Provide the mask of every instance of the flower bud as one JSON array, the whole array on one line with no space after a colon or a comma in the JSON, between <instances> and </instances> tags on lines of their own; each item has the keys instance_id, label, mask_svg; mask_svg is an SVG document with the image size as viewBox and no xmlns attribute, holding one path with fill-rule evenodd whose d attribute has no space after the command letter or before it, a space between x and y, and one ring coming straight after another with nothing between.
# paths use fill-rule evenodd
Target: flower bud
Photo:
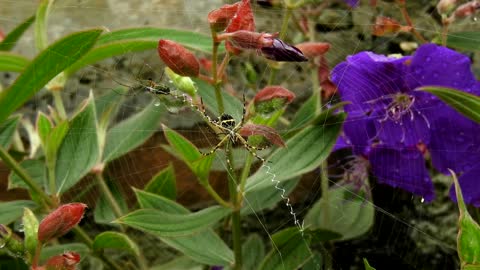
<instances>
[{"instance_id":1,"label":"flower bud","mask_svg":"<svg viewBox=\"0 0 480 270\"><path fill-rule=\"evenodd\" d=\"M77 253L72 251L68 251L61 255L54 256L48 259L48 260L45 265L41 268L39 269L54 270L74 270L76 269L76 265L80 262L80 255Z\"/></svg>"},{"instance_id":2,"label":"flower bud","mask_svg":"<svg viewBox=\"0 0 480 270\"><path fill-rule=\"evenodd\" d=\"M480 10L480 1L478 1L474 0L474 1L469 2L461 5L455 10L454 15L455 18L465 18L474 14L479 10Z\"/></svg>"},{"instance_id":3,"label":"flower bud","mask_svg":"<svg viewBox=\"0 0 480 270\"><path fill-rule=\"evenodd\" d=\"M326 56L322 55L319 62L318 73L318 77L319 83L322 89L321 94L322 92L322 98L324 99L328 99L335 94L335 93L337 89L335 85L330 79L330 70L327 61Z\"/></svg>"},{"instance_id":4,"label":"flower bud","mask_svg":"<svg viewBox=\"0 0 480 270\"><path fill-rule=\"evenodd\" d=\"M283 140L276 130L268 126L253 124L245 124L240 130L239 132L241 136L247 137L255 135L259 135L264 137L273 144L274 144L281 147L285 147L285 144Z\"/></svg>"},{"instance_id":5,"label":"flower bud","mask_svg":"<svg viewBox=\"0 0 480 270\"><path fill-rule=\"evenodd\" d=\"M268 59L275 61L297 62L301 62L308 61L308 57L307 59L300 50L294 46L288 44L277 38L275 38L273 42L272 46L263 47L260 49L263 56Z\"/></svg>"},{"instance_id":6,"label":"flower bud","mask_svg":"<svg viewBox=\"0 0 480 270\"><path fill-rule=\"evenodd\" d=\"M4 40L5 36L4 32L0 29L0 42L2 42Z\"/></svg>"},{"instance_id":7,"label":"flower bud","mask_svg":"<svg viewBox=\"0 0 480 270\"><path fill-rule=\"evenodd\" d=\"M276 111L280 110L286 105L292 102L295 97L295 94L288 90L280 86L267 86L258 92L255 96L253 100L255 107L255 111L263 115L269 115Z\"/></svg>"},{"instance_id":8,"label":"flower bud","mask_svg":"<svg viewBox=\"0 0 480 270\"><path fill-rule=\"evenodd\" d=\"M451 12L455 7L457 3L457 0L440 0L437 4L436 8L439 14L447 14Z\"/></svg>"},{"instance_id":9,"label":"flower bud","mask_svg":"<svg viewBox=\"0 0 480 270\"><path fill-rule=\"evenodd\" d=\"M53 238L59 237L63 235L69 231L75 226L79 223L83 216L84 210L88 205L81 203L69 203L61 206L45 217L41 222L39 226L38 233L38 240L44 243L48 241Z\"/></svg>"},{"instance_id":10,"label":"flower bud","mask_svg":"<svg viewBox=\"0 0 480 270\"><path fill-rule=\"evenodd\" d=\"M232 33L241 30L251 31L255 31L255 25L253 13L251 7L249 0L242 0L240 3L237 11L231 20L229 24L225 30L226 33ZM242 51L235 47L228 41L225 42L225 47L227 51L233 54L238 54Z\"/></svg>"},{"instance_id":11,"label":"flower bud","mask_svg":"<svg viewBox=\"0 0 480 270\"><path fill-rule=\"evenodd\" d=\"M196 77L199 75L199 70L200 66L198 61L194 54L181 45L173 41L169 40L163 40L159 40L157 50L159 55L163 62L172 70L179 75L183 76Z\"/></svg>"},{"instance_id":12,"label":"flower bud","mask_svg":"<svg viewBox=\"0 0 480 270\"><path fill-rule=\"evenodd\" d=\"M241 49L260 49L263 47L268 47L273 45L274 39L278 34L261 33L243 30L241 30L231 33L225 33L217 36L218 40L223 40L228 39L234 47Z\"/></svg>"},{"instance_id":13,"label":"flower bud","mask_svg":"<svg viewBox=\"0 0 480 270\"><path fill-rule=\"evenodd\" d=\"M295 47L299 49L307 58L312 59L318 56L320 56L324 54L328 51L330 47L330 43L320 42L303 42L305 43L296 44Z\"/></svg>"},{"instance_id":14,"label":"flower bud","mask_svg":"<svg viewBox=\"0 0 480 270\"><path fill-rule=\"evenodd\" d=\"M387 34L390 34L399 32L402 28L401 24L397 21L391 18L380 16L378 16L374 25L373 28L372 34L376 36L383 36Z\"/></svg>"},{"instance_id":15,"label":"flower bud","mask_svg":"<svg viewBox=\"0 0 480 270\"><path fill-rule=\"evenodd\" d=\"M169 67L165 68L165 72L172 83L177 89L193 97L194 96L196 95L197 89L194 82L193 81L190 77L186 77L178 75L178 74L173 72Z\"/></svg>"},{"instance_id":16,"label":"flower bud","mask_svg":"<svg viewBox=\"0 0 480 270\"><path fill-rule=\"evenodd\" d=\"M211 29L212 29L217 32L222 31L228 26L231 20L235 15L236 14L241 3L242 2L236 2L238 3L231 4L227 4L218 9L216 9L212 11L208 14L208 21L210 25Z\"/></svg>"}]
</instances>

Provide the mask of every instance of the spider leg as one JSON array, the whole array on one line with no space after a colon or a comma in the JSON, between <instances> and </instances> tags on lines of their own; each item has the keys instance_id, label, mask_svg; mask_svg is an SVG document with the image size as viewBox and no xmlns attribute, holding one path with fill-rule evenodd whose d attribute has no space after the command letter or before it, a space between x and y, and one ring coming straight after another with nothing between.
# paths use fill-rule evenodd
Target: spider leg
<instances>
[{"instance_id":1,"label":"spider leg","mask_svg":"<svg viewBox=\"0 0 480 270\"><path fill-rule=\"evenodd\" d=\"M243 93L243 111L241 119L239 126L242 127L244 124L246 112L246 104L245 93Z\"/></svg>"},{"instance_id":2,"label":"spider leg","mask_svg":"<svg viewBox=\"0 0 480 270\"><path fill-rule=\"evenodd\" d=\"M208 156L214 153L227 142L228 142L229 138L229 136L225 136L222 140L208 152L206 153L200 151L201 154L205 156Z\"/></svg>"},{"instance_id":3,"label":"spider leg","mask_svg":"<svg viewBox=\"0 0 480 270\"><path fill-rule=\"evenodd\" d=\"M226 143L226 147L225 151L226 157L226 161L230 171L231 172L233 173L235 171L231 163L230 157L229 159L231 149L230 145L230 141L229 139Z\"/></svg>"},{"instance_id":4,"label":"spider leg","mask_svg":"<svg viewBox=\"0 0 480 270\"><path fill-rule=\"evenodd\" d=\"M260 150L264 148L259 148L252 146L241 136L237 134L236 133L237 138L244 146L255 158L259 159L262 163L266 163L267 161L263 158L257 155L256 152L258 150Z\"/></svg>"}]
</instances>

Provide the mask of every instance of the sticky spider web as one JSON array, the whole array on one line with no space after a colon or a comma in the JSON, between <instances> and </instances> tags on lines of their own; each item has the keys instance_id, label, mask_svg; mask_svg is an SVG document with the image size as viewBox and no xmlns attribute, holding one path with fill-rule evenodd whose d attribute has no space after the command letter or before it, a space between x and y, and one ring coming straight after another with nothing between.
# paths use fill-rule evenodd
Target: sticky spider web
<instances>
[{"instance_id":1,"label":"sticky spider web","mask_svg":"<svg viewBox=\"0 0 480 270\"><path fill-rule=\"evenodd\" d=\"M401 265L406 269L429 269L432 265L450 268L456 262L455 247L455 205L448 201L449 180L439 176L434 182L438 198L431 204L422 204L421 199L401 190L378 184L372 178L369 183L372 194L364 201L364 196L347 189L342 181L344 175L352 166L348 152L329 163L330 186L347 192L351 196L344 198L345 203L360 199L365 206L372 206L375 210L375 226L366 234L353 240L335 243L335 251L327 258L335 269L350 269L355 265L362 265L358 258L367 258L373 266L382 269L378 258L390 258L390 265ZM201 1L173 1L166 3L142 1L108 1L100 4L94 1L66 1L55 4L51 13L52 41L67 32L81 30L88 26L104 25L111 30L144 24L161 27L178 28L208 33L208 27L205 21L206 15L211 8L218 7L223 3L206 4ZM71 110L87 96L89 88L93 88L97 98L104 89L106 94L117 86L115 80L136 84L136 77L158 79L162 77L163 66L154 52L132 53L125 47L125 55L90 66L67 84L64 95ZM331 10L339 16L333 22L316 25L319 31L326 31L316 37L322 41L330 42L332 46L327 56L331 68L351 54L365 50L372 50L379 54L391 52L396 40L403 37L391 37L379 38L368 44L362 42L367 38L364 34L352 35L351 29L356 28L366 29L372 26L371 21L363 21L358 17L373 18L375 14L370 9L363 7L350 11L340 6ZM252 219L246 218L249 230L271 237L277 231L301 223L306 213L321 196L319 170L310 174L311 181L301 185L292 194L293 187L283 183L276 183L278 196L284 196L290 206L279 203L274 210L255 211ZM157 133L143 145L111 163L107 177L116 184L113 189L124 195L130 205L135 199L129 186L141 187L160 170L168 165L168 157L159 145L162 141L160 126ZM216 144L216 138L202 122L198 113L187 107L163 118L162 122L188 137L194 143L204 149ZM311 86L304 82L309 80L309 69L297 64L287 64L277 76L289 82L288 89L296 91L298 100L305 100L311 92ZM154 97L144 93L138 93L133 96L128 96L119 109L115 120L119 121L145 108ZM261 31L279 31L276 23L283 13L278 9L265 9L253 4L257 25L263 25ZM36 6L27 1L12 2L1 0L0 4L5 7L5 22L15 26L23 16L13 15L20 10L34 12ZM98 200L99 194L81 191L96 190L88 179L71 188L72 200L81 200L92 206ZM194 194L187 184L178 188L178 197L197 196L192 208L201 208L210 198L204 194ZM177 179L193 179L191 174L181 162L174 161ZM257 87L264 87L270 73L265 65L259 65ZM227 165L220 149L217 153L215 169L226 172ZM440 32L439 26L427 22L421 24L421 31ZM31 101L33 108L45 106L45 98L40 97L41 93ZM234 151L235 160L244 160L248 152L240 147ZM241 63L232 60L232 68L226 72L241 72ZM248 59L257 64L262 60L254 54L249 54ZM385 14L394 13L394 8L389 9L383 6ZM166 110L162 104L150 110ZM295 41L295 35L290 33L287 38ZM31 43L32 38L27 36L23 42ZM264 181L275 181L275 174ZM90 15L87 19L81 11L88 11ZM430 15L433 11L425 10L418 11ZM240 86L236 91L240 93L246 88ZM268 157L268 150L258 154ZM434 227L433 219L442 225ZM158 8L151 7L160 4L166 5ZM150 75L139 74L139 69ZM297 108L300 104L293 104L291 108ZM236 115L242 114L240 106ZM188 118L197 118L192 123ZM211 117L217 117L210 110ZM151 238L152 243L159 242ZM434 257L435 252L441 257ZM343 46L348 43L349 49ZM265 26L273 26L273 30Z\"/></svg>"}]
</instances>

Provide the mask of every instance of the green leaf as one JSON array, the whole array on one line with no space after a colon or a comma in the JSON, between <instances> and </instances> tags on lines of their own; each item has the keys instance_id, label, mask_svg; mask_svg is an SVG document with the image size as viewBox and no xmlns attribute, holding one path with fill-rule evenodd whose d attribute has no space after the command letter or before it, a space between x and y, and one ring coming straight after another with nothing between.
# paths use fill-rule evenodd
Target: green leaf
<instances>
[{"instance_id":1,"label":"green leaf","mask_svg":"<svg viewBox=\"0 0 480 270\"><path fill-rule=\"evenodd\" d=\"M24 70L11 86L0 93L0 123L4 121L11 113L21 106L58 74L75 62L91 49L100 34L102 30L96 29L86 31L78 32L65 37L51 45L39 54Z\"/></svg>"},{"instance_id":2,"label":"green leaf","mask_svg":"<svg viewBox=\"0 0 480 270\"><path fill-rule=\"evenodd\" d=\"M37 234L39 223L33 212L29 209L28 208L24 208L24 213L22 221L24 230L24 242L25 248L29 255L29 262L35 255L38 240L37 238Z\"/></svg>"},{"instance_id":3,"label":"green leaf","mask_svg":"<svg viewBox=\"0 0 480 270\"><path fill-rule=\"evenodd\" d=\"M192 260L187 257L178 257L164 264L155 266L148 268L151 270L203 270L204 266Z\"/></svg>"},{"instance_id":4,"label":"green leaf","mask_svg":"<svg viewBox=\"0 0 480 270\"><path fill-rule=\"evenodd\" d=\"M229 248L217 234L210 228L199 233L182 237L168 238L170 237L159 237L163 242L188 256L194 260L204 264L213 265L231 265L234 260L233 252ZM153 208L171 214L190 214L189 210L173 201L157 195L139 190L134 189L141 208ZM156 232L152 234L159 236ZM209 248L203 248L207 246Z\"/></svg>"},{"instance_id":5,"label":"green leaf","mask_svg":"<svg viewBox=\"0 0 480 270\"><path fill-rule=\"evenodd\" d=\"M459 230L457 238L457 251L462 265L461 269L480 269L480 226L471 216L468 212L463 197L460 185L454 172L450 170L454 183L456 196L460 214L459 217Z\"/></svg>"},{"instance_id":6,"label":"green leaf","mask_svg":"<svg viewBox=\"0 0 480 270\"><path fill-rule=\"evenodd\" d=\"M20 166L25 170L40 187L46 187L47 179L45 163L41 160L33 159L28 159L20 162ZM11 171L9 177L8 189L21 188L28 189L28 186L15 172Z\"/></svg>"},{"instance_id":7,"label":"green leaf","mask_svg":"<svg viewBox=\"0 0 480 270\"><path fill-rule=\"evenodd\" d=\"M43 248L40 256L40 260L42 263L44 262L51 257L62 254L66 251L73 251L79 253L79 254L82 259L86 257L90 252L90 250L85 244L79 243L72 243L70 244L58 244L50 246L48 246Z\"/></svg>"},{"instance_id":8,"label":"green leaf","mask_svg":"<svg viewBox=\"0 0 480 270\"><path fill-rule=\"evenodd\" d=\"M262 260L265 256L265 247L263 241L258 234L250 234L247 238L242 246L243 264L243 269L255 269L260 264Z\"/></svg>"},{"instance_id":9,"label":"green leaf","mask_svg":"<svg viewBox=\"0 0 480 270\"><path fill-rule=\"evenodd\" d=\"M44 147L45 158L47 164L47 168L49 168L49 173L54 173L56 163L57 159L57 154L59 149L66 135L69 128L69 122L64 120L56 125L58 126L53 127L49 133L46 139Z\"/></svg>"},{"instance_id":10,"label":"green leaf","mask_svg":"<svg viewBox=\"0 0 480 270\"><path fill-rule=\"evenodd\" d=\"M104 249L115 249L124 250L132 253L138 256L140 255L140 250L136 244L136 243L131 240L128 236L122 233L110 231L106 231L96 236L93 243L93 251L97 253L101 252Z\"/></svg>"},{"instance_id":11,"label":"green leaf","mask_svg":"<svg viewBox=\"0 0 480 270\"><path fill-rule=\"evenodd\" d=\"M32 16L26 19L26 20L16 27L10 32L5 37L1 43L0 41L0 51L9 51L15 46L17 42L34 21L36 16Z\"/></svg>"},{"instance_id":12,"label":"green leaf","mask_svg":"<svg viewBox=\"0 0 480 270\"><path fill-rule=\"evenodd\" d=\"M108 162L117 158L129 152L144 143L150 136L154 134L157 129L157 125L164 110L156 106L155 106L153 102L138 113L119 123L107 131L106 143L102 159L104 162Z\"/></svg>"},{"instance_id":13,"label":"green leaf","mask_svg":"<svg viewBox=\"0 0 480 270\"><path fill-rule=\"evenodd\" d=\"M0 51L0 71L22 72L29 63L31 61L25 57L14 53L4 52Z\"/></svg>"},{"instance_id":14,"label":"green leaf","mask_svg":"<svg viewBox=\"0 0 480 270\"><path fill-rule=\"evenodd\" d=\"M270 186L266 188L262 189L254 190L247 192L245 196L245 203L243 208L241 212L243 216L244 215L254 213L264 209L273 209L277 204L279 202L283 200L281 194L282 196L283 191ZM278 187L285 190L284 196L288 196L295 188L299 182L300 179L297 177L292 180L285 181ZM269 178L264 181L271 181L272 177Z\"/></svg>"},{"instance_id":15,"label":"green leaf","mask_svg":"<svg viewBox=\"0 0 480 270\"><path fill-rule=\"evenodd\" d=\"M53 124L50 120L43 112L39 112L37 115L36 124L36 130L41 141L42 145L46 146L47 139L50 134L50 133L53 128Z\"/></svg>"},{"instance_id":16,"label":"green leaf","mask_svg":"<svg viewBox=\"0 0 480 270\"><path fill-rule=\"evenodd\" d=\"M416 89L420 90L425 91L435 95L450 106L465 116L475 121L480 123L480 97L475 95L470 94L456 89L444 87L430 86L422 87Z\"/></svg>"},{"instance_id":17,"label":"green leaf","mask_svg":"<svg viewBox=\"0 0 480 270\"><path fill-rule=\"evenodd\" d=\"M4 202L0 202L0 224L3 224L8 225L22 216L24 211L24 208L29 208L33 209L37 206L34 202L26 200L15 200L17 201Z\"/></svg>"},{"instance_id":18,"label":"green leaf","mask_svg":"<svg viewBox=\"0 0 480 270\"><path fill-rule=\"evenodd\" d=\"M447 46L452 48L465 50L468 51L480 51L480 32L478 31L472 31L470 32L465 32L449 33L447 36Z\"/></svg>"},{"instance_id":19,"label":"green leaf","mask_svg":"<svg viewBox=\"0 0 480 270\"><path fill-rule=\"evenodd\" d=\"M225 208L218 206L213 206L191 214L173 214L153 209L141 209L130 213L118 219L116 222L141 230L154 234L158 236L173 237L192 235L209 228L230 213L230 209Z\"/></svg>"},{"instance_id":20,"label":"green leaf","mask_svg":"<svg viewBox=\"0 0 480 270\"><path fill-rule=\"evenodd\" d=\"M362 235L368 231L372 226L374 221L374 206L364 198L357 195L354 187L343 186L339 186L341 187L328 189L328 200L323 197L318 201L314 205L307 214L304 221L306 227L310 229L321 229L333 231L342 235L341 240L348 240Z\"/></svg>"},{"instance_id":21,"label":"green leaf","mask_svg":"<svg viewBox=\"0 0 480 270\"><path fill-rule=\"evenodd\" d=\"M201 97L207 109L212 110L210 111L215 115L211 118L216 118L220 115L216 98L215 94L215 90L213 86L204 81L197 78L193 78L193 80L196 84L198 88L198 93ZM220 91L223 98L225 113L231 115L238 123L242 117L243 113L243 103L237 98L229 94L224 91Z\"/></svg>"},{"instance_id":22,"label":"green leaf","mask_svg":"<svg viewBox=\"0 0 480 270\"><path fill-rule=\"evenodd\" d=\"M296 227L288 228L277 233L272 236L272 239L275 244L276 248L273 248L267 255L259 267L260 270L292 269L300 269L313 255L309 248L310 239L302 235Z\"/></svg>"},{"instance_id":23,"label":"green leaf","mask_svg":"<svg viewBox=\"0 0 480 270\"><path fill-rule=\"evenodd\" d=\"M95 99L95 104L98 122L101 129L105 129L109 126L110 121L116 114L118 110L119 106L121 102L125 96L116 92L120 92L125 91L125 88L119 88L114 91L110 91L104 95L101 96Z\"/></svg>"},{"instance_id":24,"label":"green leaf","mask_svg":"<svg viewBox=\"0 0 480 270\"><path fill-rule=\"evenodd\" d=\"M313 251L313 255L302 268L302 270L314 270L323 269L322 267L323 263L323 259L322 255L318 252Z\"/></svg>"},{"instance_id":25,"label":"green leaf","mask_svg":"<svg viewBox=\"0 0 480 270\"><path fill-rule=\"evenodd\" d=\"M63 193L78 182L81 178L87 174L90 170L98 161L99 151L97 134L96 117L93 95L91 93L87 100L85 100L80 111L75 115L71 121L70 126L59 148L55 167L56 185L58 193Z\"/></svg>"},{"instance_id":26,"label":"green leaf","mask_svg":"<svg viewBox=\"0 0 480 270\"><path fill-rule=\"evenodd\" d=\"M162 170L153 177L145 187L143 191L163 196L169 199L176 200L176 182L174 168L170 162L169 166Z\"/></svg>"},{"instance_id":27,"label":"green leaf","mask_svg":"<svg viewBox=\"0 0 480 270\"><path fill-rule=\"evenodd\" d=\"M167 39L178 42L188 48L200 51L206 53L211 53L212 45L211 37L195 32L171 29L165 29L148 27L138 28L125 29L109 32L102 35L99 39L96 47L77 63L67 70L67 74L71 74L75 71L83 67L114 56L128 54L126 53L137 52L148 50L153 50L157 48L159 39Z\"/></svg>"},{"instance_id":28,"label":"green leaf","mask_svg":"<svg viewBox=\"0 0 480 270\"><path fill-rule=\"evenodd\" d=\"M17 128L18 123L21 117L20 115L14 115L16 116L9 117L7 120L0 124L0 144L3 148L7 149L10 145L14 135Z\"/></svg>"},{"instance_id":29,"label":"green leaf","mask_svg":"<svg viewBox=\"0 0 480 270\"><path fill-rule=\"evenodd\" d=\"M213 154L209 154L211 155L201 157L201 158L191 163L191 168L194 173L198 178L201 184L208 184L208 179L210 171L215 155Z\"/></svg>"},{"instance_id":30,"label":"green leaf","mask_svg":"<svg viewBox=\"0 0 480 270\"><path fill-rule=\"evenodd\" d=\"M312 95L308 100L304 102L300 108L296 113L294 118L293 119L290 123L289 130L296 130L307 125L315 116L316 111L316 107L318 96L316 95Z\"/></svg>"},{"instance_id":31,"label":"green leaf","mask_svg":"<svg viewBox=\"0 0 480 270\"><path fill-rule=\"evenodd\" d=\"M341 129L345 114L341 113L340 114L332 115L321 125L314 125L307 127L286 141L286 147L274 151L268 159L268 163L263 166L252 176L247 180L246 191L252 191L272 187L278 183L279 185L288 180L317 168L328 156L336 141ZM276 181L265 180L273 178L274 175Z\"/></svg>"},{"instance_id":32,"label":"green leaf","mask_svg":"<svg viewBox=\"0 0 480 270\"><path fill-rule=\"evenodd\" d=\"M48 43L47 28L47 24L49 12L54 0L41 0L38 7L37 7L35 23L34 27L35 41L36 48L39 50L42 50L47 47Z\"/></svg>"},{"instance_id":33,"label":"green leaf","mask_svg":"<svg viewBox=\"0 0 480 270\"><path fill-rule=\"evenodd\" d=\"M112 226L117 226L119 225L112 222L117 218L106 195L102 193L99 198L95 206L94 215L94 219L96 223L105 224ZM109 190L110 190L115 200L123 213L128 212L128 208L127 204L123 195L118 187L116 187L114 183L108 183Z\"/></svg>"},{"instance_id":34,"label":"green leaf","mask_svg":"<svg viewBox=\"0 0 480 270\"><path fill-rule=\"evenodd\" d=\"M165 137L174 151L178 154L181 159L187 163L190 167L192 163L202 157L202 155L197 148L197 147L180 134L164 125L162 125Z\"/></svg>"},{"instance_id":35,"label":"green leaf","mask_svg":"<svg viewBox=\"0 0 480 270\"><path fill-rule=\"evenodd\" d=\"M368 260L365 258L363 258L363 259L365 270L376 270L376 269L369 265Z\"/></svg>"},{"instance_id":36,"label":"green leaf","mask_svg":"<svg viewBox=\"0 0 480 270\"><path fill-rule=\"evenodd\" d=\"M155 46L151 48L155 50L158 45L158 40L163 39L168 39L179 43L188 48L204 52L205 53L211 53L212 47L212 42L210 36L194 32L182 30L147 27L141 28L133 28L114 31L106 33L100 37L98 44L101 45L118 41L131 40L146 40L155 41Z\"/></svg>"}]
</instances>

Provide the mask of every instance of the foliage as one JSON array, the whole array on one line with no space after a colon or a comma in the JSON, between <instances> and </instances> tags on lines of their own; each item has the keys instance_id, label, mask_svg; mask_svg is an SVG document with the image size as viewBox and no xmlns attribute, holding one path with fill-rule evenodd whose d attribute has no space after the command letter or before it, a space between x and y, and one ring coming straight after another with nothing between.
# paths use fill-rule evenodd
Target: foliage
<instances>
[{"instance_id":1,"label":"foliage","mask_svg":"<svg viewBox=\"0 0 480 270\"><path fill-rule=\"evenodd\" d=\"M465 202L480 207L480 193L475 181L480 173L479 102L480 85L471 70L471 64L466 56L435 44L421 45L412 56L389 57L364 51L352 56L330 71L325 56L333 45L315 41L314 20L321 12L340 7L351 9L360 6L359 1L345 1L339 5L324 1L255 1L281 5L285 12L280 33L257 32L251 0L244 0L215 9L207 16L211 35L184 30L144 27L107 31L97 28L74 32L52 43L48 41L48 19L56 1L41 0L35 15L22 22L0 41L0 71L18 72L18 77L0 93L0 159L11 169L7 187L28 190L29 200L0 201L0 255L10 256L8 266L26 264L33 269L75 269L76 265L85 262L107 269L123 269L124 265L137 269L332 269L331 256L337 242L366 237L376 221L370 186L375 181L403 189L430 201L435 195L431 175L454 172L455 194L460 211L458 249L462 270L479 268L479 225L466 209ZM137 88L118 82L120 88L99 96L94 88L73 111L66 111L61 94L78 71L109 58L155 49L171 81L168 85L141 77ZM143 187L126 186L123 190L134 189L135 203L124 197L118 181L109 174L109 166L146 143L151 136L163 136L166 140L163 148L179 161L159 169ZM429 40L459 50L478 51L478 32L460 32L447 35L450 25L469 15L464 6L452 8L437 7L442 16L442 35L426 37L414 27L404 1L397 0L398 8L408 25L402 25L393 19L377 19L373 35L407 33L424 43ZM183 118L184 108L189 109L218 137L218 144L204 151L177 130L164 123L167 110ZM194 211L180 204L178 199L184 192L177 183L185 176L176 174L180 161L215 203ZM245 220L272 209L283 212L289 219L271 235L247 226ZM299 211L300 204L290 199L299 182L309 173L319 177L321 195ZM277 75L280 70L295 67L275 62L295 62L305 70L311 70L311 86L292 91L284 87L291 80ZM39 111L33 124L21 109L44 88L54 101L45 112ZM151 103L125 117L119 112L122 106L128 106L128 94L134 90L141 90L154 99ZM13 51L18 41L33 24L37 56L30 59ZM92 189L99 193L96 203L90 204L94 214L84 216L86 206L75 188L86 178L93 179ZM163 244L179 252L180 256L155 266L145 254L164 248ZM260 80L254 65L246 56L249 50L269 73L268 81ZM228 198L212 183L218 167L227 172L221 176L229 191ZM245 67L247 84L229 68L233 58ZM138 233L157 239L151 248L143 245ZM294 92L310 90L302 105L296 101ZM350 151L346 161L331 154L340 149ZM329 172L342 170L339 182L329 177ZM302 43L297 47L288 43L289 34ZM29 139L20 140L19 129L24 126ZM441 152L441 146L459 151L447 155ZM15 230L20 221L24 229L21 236ZM457 128L444 124L445 119L457 123ZM472 147L478 151L467 156L463 153ZM364 269L374 269L364 257ZM67 201L71 192L79 202ZM86 231L86 224L99 230ZM289 25L297 27L297 32L290 31ZM460 145L450 142L463 139Z\"/></svg>"}]
</instances>

